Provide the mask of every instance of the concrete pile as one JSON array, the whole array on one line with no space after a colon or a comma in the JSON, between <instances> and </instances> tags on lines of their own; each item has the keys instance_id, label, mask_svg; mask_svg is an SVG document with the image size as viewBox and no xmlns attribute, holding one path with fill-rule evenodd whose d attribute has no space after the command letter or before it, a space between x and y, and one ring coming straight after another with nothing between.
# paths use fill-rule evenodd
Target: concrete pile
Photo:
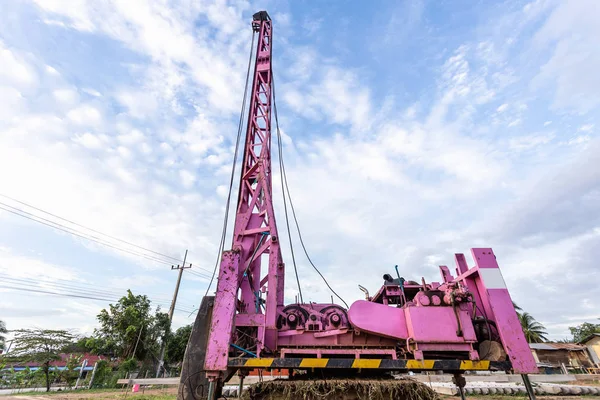
<instances>
[{"instance_id":1,"label":"concrete pile","mask_svg":"<svg viewBox=\"0 0 600 400\"><path fill-rule=\"evenodd\" d=\"M526 390L524 385L513 382L468 382L465 388L466 395L526 395ZM534 389L536 395L600 395L600 387L575 385L543 383L533 383ZM458 395L458 388L453 384L449 382L432 382L428 384L432 389L441 394L452 395Z\"/></svg>"}]
</instances>

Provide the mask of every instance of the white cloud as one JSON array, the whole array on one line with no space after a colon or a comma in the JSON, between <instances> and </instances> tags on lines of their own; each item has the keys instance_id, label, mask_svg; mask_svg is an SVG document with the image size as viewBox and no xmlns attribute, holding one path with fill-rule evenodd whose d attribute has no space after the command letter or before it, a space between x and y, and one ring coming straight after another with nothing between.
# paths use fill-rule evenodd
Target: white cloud
<instances>
[{"instance_id":1,"label":"white cloud","mask_svg":"<svg viewBox=\"0 0 600 400\"><path fill-rule=\"evenodd\" d=\"M75 142L89 149L96 150L101 149L105 147L108 141L108 137L104 135L99 135L86 132L71 139Z\"/></svg>"},{"instance_id":2,"label":"white cloud","mask_svg":"<svg viewBox=\"0 0 600 400\"><path fill-rule=\"evenodd\" d=\"M183 186L188 189L191 188L196 180L196 176L191 172L186 170L182 170L179 172L181 180Z\"/></svg>"},{"instance_id":3,"label":"white cloud","mask_svg":"<svg viewBox=\"0 0 600 400\"><path fill-rule=\"evenodd\" d=\"M152 93L140 91L139 92L125 91L118 93L117 98L121 104L127 107L128 111L133 117L140 118L150 118L157 108L157 102Z\"/></svg>"},{"instance_id":4,"label":"white cloud","mask_svg":"<svg viewBox=\"0 0 600 400\"><path fill-rule=\"evenodd\" d=\"M594 128L594 124L586 124L579 127L578 130L584 132L591 132Z\"/></svg>"},{"instance_id":5,"label":"white cloud","mask_svg":"<svg viewBox=\"0 0 600 400\"><path fill-rule=\"evenodd\" d=\"M24 60L14 54L12 50L5 46L5 45L0 39L0 84L15 85L19 87L27 87L33 85L37 82L37 75L34 69Z\"/></svg>"},{"instance_id":6,"label":"white cloud","mask_svg":"<svg viewBox=\"0 0 600 400\"><path fill-rule=\"evenodd\" d=\"M93 89L87 88L83 88L82 91L91 95L95 97L98 97L102 96L101 93Z\"/></svg>"},{"instance_id":7,"label":"white cloud","mask_svg":"<svg viewBox=\"0 0 600 400\"><path fill-rule=\"evenodd\" d=\"M84 126L99 126L102 122L102 115L99 110L95 107L88 105L82 105L78 107L71 110L67 113L67 117L76 124Z\"/></svg>"},{"instance_id":8,"label":"white cloud","mask_svg":"<svg viewBox=\"0 0 600 400\"><path fill-rule=\"evenodd\" d=\"M41 281L56 281L57 279L75 281L79 280L77 270L72 267L61 266L45 262L36 257L26 256L20 254L16 254L12 249L4 247L0 247L0 273L15 278L28 278L35 277ZM7 213L3 211L1 213L6 217ZM17 268L14 266L20 266Z\"/></svg>"},{"instance_id":9,"label":"white cloud","mask_svg":"<svg viewBox=\"0 0 600 400\"><path fill-rule=\"evenodd\" d=\"M600 67L600 54L597 50L596 44L600 39L600 27L597 22L600 17L600 11L595 0L583 0L571 2L558 3L535 36L535 42L539 48L551 47L551 54L548 60L540 69L539 73L533 83L534 88L549 86L555 91L553 106L560 109L566 109L584 112L594 109L600 105L600 77L596 72Z\"/></svg>"},{"instance_id":10,"label":"white cloud","mask_svg":"<svg viewBox=\"0 0 600 400\"><path fill-rule=\"evenodd\" d=\"M69 89L58 89L54 91L53 90L53 94L54 98L63 103L72 105L72 104L76 103L79 99L79 95L78 94L75 90Z\"/></svg>"},{"instance_id":11,"label":"white cloud","mask_svg":"<svg viewBox=\"0 0 600 400\"><path fill-rule=\"evenodd\" d=\"M49 65L46 65L45 68L46 72L52 75L53 75L57 76L61 74L56 70L56 69Z\"/></svg>"},{"instance_id":12,"label":"white cloud","mask_svg":"<svg viewBox=\"0 0 600 400\"><path fill-rule=\"evenodd\" d=\"M500 105L497 109L496 111L500 113L501 113L507 110L508 108L508 104L504 103L505 104Z\"/></svg>"},{"instance_id":13,"label":"white cloud","mask_svg":"<svg viewBox=\"0 0 600 400\"><path fill-rule=\"evenodd\" d=\"M542 133L538 135L532 135L516 137L509 140L509 148L513 150L519 151L528 150L549 143L553 139L554 135L550 134L543 135Z\"/></svg>"},{"instance_id":14,"label":"white cloud","mask_svg":"<svg viewBox=\"0 0 600 400\"><path fill-rule=\"evenodd\" d=\"M132 146L140 144L145 138L144 134L139 130L137 129L131 129L130 131L117 137L117 140L124 145L128 146Z\"/></svg>"},{"instance_id":15,"label":"white cloud","mask_svg":"<svg viewBox=\"0 0 600 400\"><path fill-rule=\"evenodd\" d=\"M333 123L351 126L355 129L361 131L367 128L372 111L370 92L368 88L359 84L358 75L354 72L334 66L329 66L322 69L322 75L312 83L301 80L297 83L286 85L283 99L295 112L309 118L320 120L324 118ZM302 76L295 76L295 78L302 78ZM303 77L307 79L308 74Z\"/></svg>"}]
</instances>

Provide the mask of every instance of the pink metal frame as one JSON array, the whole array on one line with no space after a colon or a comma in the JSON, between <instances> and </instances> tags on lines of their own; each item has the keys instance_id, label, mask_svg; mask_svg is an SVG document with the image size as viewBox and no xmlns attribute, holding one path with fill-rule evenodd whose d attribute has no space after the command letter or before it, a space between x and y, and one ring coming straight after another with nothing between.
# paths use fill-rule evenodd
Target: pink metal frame
<instances>
[{"instance_id":1,"label":"pink metal frame","mask_svg":"<svg viewBox=\"0 0 600 400\"><path fill-rule=\"evenodd\" d=\"M440 267L442 282L424 283L409 282L405 284L388 282L372 297L354 302L348 311L334 304L295 304L284 308L284 265L279 244L272 199L271 150L271 57L272 23L265 11L255 14L252 26L258 34L258 39L234 231L232 249L224 252L222 256L204 366L210 379L220 379L226 370L231 346L237 335L235 329L252 327L256 346L255 355L259 357L268 349L270 356L284 357L288 354L337 354L360 358L361 354L396 358L399 344L403 345L404 357L423 359L426 352L460 354L472 360L480 359L475 347L478 342L473 321L478 317L492 323L516 373L530 373L538 371L522 331L508 291L492 250L488 248L471 250L476 266L469 268L463 254L456 254L456 278L445 265ZM264 258L268 259L267 271L262 270Z\"/></svg>"},{"instance_id":2,"label":"pink metal frame","mask_svg":"<svg viewBox=\"0 0 600 400\"><path fill-rule=\"evenodd\" d=\"M277 337L276 324L277 310L283 307L284 293L284 269L278 237L272 199L271 155L271 84L272 80L271 57L272 23L265 11L254 16L253 28L258 34L258 39L247 127L233 240L232 250L224 253L221 264L210 333L204 368L209 371L222 371L226 370L228 350L233 333L235 313L240 313L235 326L258 326L259 353L266 341L272 346ZM266 274L262 276L263 253L268 255L268 268ZM238 289L242 293L238 299ZM261 296L266 292L266 300Z\"/></svg>"}]
</instances>

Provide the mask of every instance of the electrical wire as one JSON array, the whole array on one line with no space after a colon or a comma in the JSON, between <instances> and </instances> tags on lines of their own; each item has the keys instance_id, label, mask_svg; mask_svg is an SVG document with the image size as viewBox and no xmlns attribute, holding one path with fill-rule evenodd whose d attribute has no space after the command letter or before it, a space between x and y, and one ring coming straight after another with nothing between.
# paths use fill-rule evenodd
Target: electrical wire
<instances>
[{"instance_id":1,"label":"electrical wire","mask_svg":"<svg viewBox=\"0 0 600 400\"><path fill-rule=\"evenodd\" d=\"M303 240L301 232L290 193L286 174L284 161L282 156L283 154L282 149L280 128L279 126L276 102L276 96L274 78L272 76L272 84L273 104L277 135L280 155L279 160L281 168L282 174L281 178L283 183L285 184L285 191L287 194L295 223L300 243L309 262L325 283L331 292L348 308L349 307L342 297L340 297L330 285L327 280L313 262L309 255ZM290 240L290 247L292 244Z\"/></svg>"},{"instance_id":2,"label":"electrical wire","mask_svg":"<svg viewBox=\"0 0 600 400\"><path fill-rule=\"evenodd\" d=\"M12 286L0 284L0 288L11 290L23 291L28 292L53 295L63 297L77 298L93 300L100 301L113 302L116 300L113 298L108 298L97 296L83 295L68 293L63 292L63 293L46 290L36 289L25 287ZM190 311L178 308L175 308L176 310L182 312L187 313Z\"/></svg>"},{"instance_id":3,"label":"electrical wire","mask_svg":"<svg viewBox=\"0 0 600 400\"><path fill-rule=\"evenodd\" d=\"M52 277L52 281L36 279L18 278L4 274L0 270L0 282L7 279L28 282L32 282L42 284L60 285L66 288L72 287L79 290L83 290L87 293L92 292L101 292L105 294L109 293L110 295L118 297L121 296L123 291L131 290L134 294L139 292L126 287L110 286L116 290L97 289L97 284L93 284L85 282L69 280ZM163 301L169 302L172 298L162 297L165 293L160 293L144 291L144 294L149 296L155 299L159 299Z\"/></svg>"},{"instance_id":4,"label":"electrical wire","mask_svg":"<svg viewBox=\"0 0 600 400\"><path fill-rule=\"evenodd\" d=\"M121 292L93 289L82 287L72 284L68 284L57 282L28 279L16 278L0 274L0 284L27 287L42 290L50 290L72 294L101 298L108 301L113 301L123 296ZM170 306L171 299L152 296L147 296L151 301L159 305L163 305ZM185 305L180 301L180 305L187 310L191 309L192 307Z\"/></svg>"},{"instance_id":5,"label":"electrical wire","mask_svg":"<svg viewBox=\"0 0 600 400\"><path fill-rule=\"evenodd\" d=\"M236 167L239 148L239 144L242 133L244 116L244 112L246 107L247 96L249 79L252 61L252 57L254 50L255 32L253 31L247 70L246 80L239 121L233 162L225 211L222 233L216 260L210 281L204 296L207 296L214 280L215 275L219 265L224 247L227 229L230 204Z\"/></svg>"},{"instance_id":6,"label":"electrical wire","mask_svg":"<svg viewBox=\"0 0 600 400\"><path fill-rule=\"evenodd\" d=\"M93 236L88 236L64 225L60 224L39 216L37 216L28 212L1 202L0 203L0 209L53 228L67 233L114 249L134 255L159 263L168 265L172 265L171 262L130 250L119 247L101 240Z\"/></svg>"},{"instance_id":7,"label":"electrical wire","mask_svg":"<svg viewBox=\"0 0 600 400\"><path fill-rule=\"evenodd\" d=\"M126 244L155 254L178 262L183 260L143 247L128 241L113 236L85 226L66 218L57 215L32 205L4 194L0 193L0 196L6 198L10 200L26 206L51 216L72 224L107 237L112 239ZM0 204L6 204L0 202Z\"/></svg>"},{"instance_id":8,"label":"electrical wire","mask_svg":"<svg viewBox=\"0 0 600 400\"><path fill-rule=\"evenodd\" d=\"M64 232L114 249L166 265L173 265L171 261L118 246L103 239L82 231L51 220L11 205L0 201L0 209ZM176 261L182 261L177 258L161 253L152 250L112 236L84 226L67 219L43 210L6 195L0 193L1 196L52 216L56 218L60 219L81 227L127 244ZM195 267L208 273L212 272L210 270L200 267ZM187 262L185 264L191 266L191 263Z\"/></svg>"},{"instance_id":9,"label":"electrical wire","mask_svg":"<svg viewBox=\"0 0 600 400\"><path fill-rule=\"evenodd\" d=\"M210 275L201 273L196 271L189 270L185 272L188 273L189 273L195 276L205 278L210 279Z\"/></svg>"},{"instance_id":10,"label":"electrical wire","mask_svg":"<svg viewBox=\"0 0 600 400\"><path fill-rule=\"evenodd\" d=\"M50 288L54 290L68 290L77 293L88 295L108 297L120 297L123 293L119 291L95 289L86 287L79 286L74 282L68 281L72 283L65 283L43 280L17 278L0 274L0 283L6 282L12 284L19 284L45 288ZM164 304L172 301L168 298L146 294L147 296L151 297L153 301L159 301ZM131 292L135 294L133 290Z\"/></svg>"}]
</instances>

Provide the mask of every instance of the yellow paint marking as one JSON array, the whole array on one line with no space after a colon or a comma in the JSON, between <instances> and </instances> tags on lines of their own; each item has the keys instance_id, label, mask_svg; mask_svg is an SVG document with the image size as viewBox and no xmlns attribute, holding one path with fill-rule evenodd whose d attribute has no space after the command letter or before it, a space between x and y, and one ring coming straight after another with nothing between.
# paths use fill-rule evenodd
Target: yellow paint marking
<instances>
[{"instance_id":1,"label":"yellow paint marking","mask_svg":"<svg viewBox=\"0 0 600 400\"><path fill-rule=\"evenodd\" d=\"M355 359L353 363L352 368L379 368L381 361L380 359Z\"/></svg>"},{"instance_id":2,"label":"yellow paint marking","mask_svg":"<svg viewBox=\"0 0 600 400\"><path fill-rule=\"evenodd\" d=\"M475 361L467 360L463 360L460 365L460 369L463 370L485 370L489 369L490 360L486 360Z\"/></svg>"},{"instance_id":3,"label":"yellow paint marking","mask_svg":"<svg viewBox=\"0 0 600 400\"><path fill-rule=\"evenodd\" d=\"M407 360L406 365L407 369L433 369L435 360Z\"/></svg>"},{"instance_id":4,"label":"yellow paint marking","mask_svg":"<svg viewBox=\"0 0 600 400\"><path fill-rule=\"evenodd\" d=\"M328 359L308 358L303 358L300 364L300 368L308 367L309 368L323 368L327 367Z\"/></svg>"},{"instance_id":5,"label":"yellow paint marking","mask_svg":"<svg viewBox=\"0 0 600 400\"><path fill-rule=\"evenodd\" d=\"M246 361L245 366L248 367L270 367L272 364L274 360L273 358L251 358Z\"/></svg>"}]
</instances>

